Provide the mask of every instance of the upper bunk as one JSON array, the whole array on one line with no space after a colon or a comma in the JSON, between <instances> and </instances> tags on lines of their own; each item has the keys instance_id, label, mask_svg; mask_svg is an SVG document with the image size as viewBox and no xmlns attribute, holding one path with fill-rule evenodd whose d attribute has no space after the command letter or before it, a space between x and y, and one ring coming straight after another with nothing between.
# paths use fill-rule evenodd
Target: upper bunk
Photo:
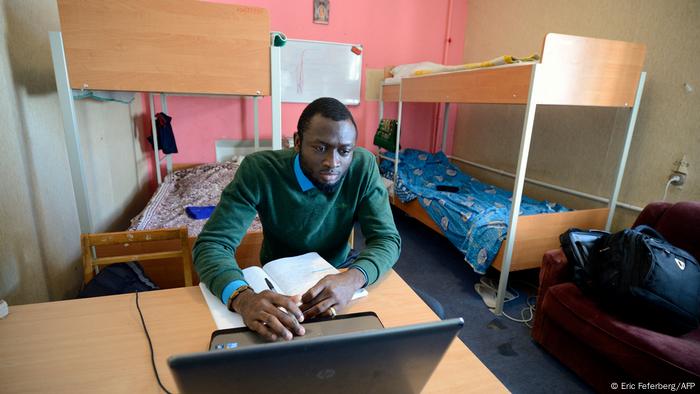
<instances>
[{"instance_id":1,"label":"upper bunk","mask_svg":"<svg viewBox=\"0 0 700 394\"><path fill-rule=\"evenodd\" d=\"M644 44L550 33L545 36L541 62L510 65L407 77L402 78L398 84L382 84L382 101L462 103L466 104L526 104L530 102L546 105L595 106L608 107L631 107L634 102L646 51Z\"/></svg>"},{"instance_id":2,"label":"upper bunk","mask_svg":"<svg viewBox=\"0 0 700 394\"><path fill-rule=\"evenodd\" d=\"M90 233L93 229L85 164L72 90L108 91L149 93L152 130L156 130L153 94L160 94L162 111L167 112L166 94L189 95L245 96L253 98L256 148L259 134L257 114L259 97L271 96L272 149L281 149L281 100L279 78L279 48L271 45L269 11L264 8L190 0L126 0L114 1L92 0L58 0L60 32L49 32L54 70L81 232ZM159 182L161 161L166 160L169 172L172 166L171 155L160 158L157 133L153 133L156 175Z\"/></svg>"},{"instance_id":3,"label":"upper bunk","mask_svg":"<svg viewBox=\"0 0 700 394\"><path fill-rule=\"evenodd\" d=\"M187 0L152 0L148 1L130 0L111 1L81 0L59 0L58 4L63 44L71 89L188 94L259 96L270 95L270 26L268 10L263 8Z\"/></svg>"}]
</instances>

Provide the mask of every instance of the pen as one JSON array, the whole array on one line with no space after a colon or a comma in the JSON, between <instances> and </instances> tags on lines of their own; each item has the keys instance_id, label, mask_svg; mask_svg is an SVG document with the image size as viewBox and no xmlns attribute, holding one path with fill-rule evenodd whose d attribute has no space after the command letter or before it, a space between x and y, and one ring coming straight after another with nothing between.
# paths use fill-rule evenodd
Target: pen
<instances>
[{"instance_id":1,"label":"pen","mask_svg":"<svg viewBox=\"0 0 700 394\"><path fill-rule=\"evenodd\" d=\"M264 278L266 284L270 290L276 293L277 293L276 289L275 288L271 282L268 278Z\"/></svg>"}]
</instances>

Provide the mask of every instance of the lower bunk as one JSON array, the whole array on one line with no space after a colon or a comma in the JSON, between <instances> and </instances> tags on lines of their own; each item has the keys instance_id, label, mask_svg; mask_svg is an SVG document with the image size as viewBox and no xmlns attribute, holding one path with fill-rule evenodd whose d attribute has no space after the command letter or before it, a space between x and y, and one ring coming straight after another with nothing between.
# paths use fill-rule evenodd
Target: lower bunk
<instances>
[{"instance_id":1,"label":"lower bunk","mask_svg":"<svg viewBox=\"0 0 700 394\"><path fill-rule=\"evenodd\" d=\"M206 218L195 218L188 215L186 209L190 207L212 207L218 204L222 191L233 179L243 157L235 157L225 162L201 164L180 164L177 170L167 175L145 207L137 216L132 219L128 230L152 230L187 227L189 247L192 248L203 226L206 222ZM147 275L161 288L172 288L184 286L184 282L181 262L176 259L159 259L141 262ZM262 225L256 216L236 251L236 258L241 268L260 264L259 255L263 239ZM99 257L108 257L129 254L133 255L156 252L176 248L177 241L158 241L147 244L137 244L126 246L97 246L95 252ZM199 280L194 267L190 267L193 283L197 284Z\"/></svg>"},{"instance_id":2,"label":"lower bunk","mask_svg":"<svg viewBox=\"0 0 700 394\"><path fill-rule=\"evenodd\" d=\"M490 265L501 271L503 261L512 193L482 182L460 170L441 152L433 154L413 149L406 149L399 154L399 169L395 184L390 185L392 205L446 237L465 255L465 260L477 273L484 274ZM573 211L560 205L545 201L539 201L523 196L511 263L510 271L538 268L545 252L559 247L559 235L570 228L599 229L604 228L608 213L608 208L578 210ZM380 163L380 171L385 179L393 179L393 162L383 159Z\"/></svg>"}]
</instances>

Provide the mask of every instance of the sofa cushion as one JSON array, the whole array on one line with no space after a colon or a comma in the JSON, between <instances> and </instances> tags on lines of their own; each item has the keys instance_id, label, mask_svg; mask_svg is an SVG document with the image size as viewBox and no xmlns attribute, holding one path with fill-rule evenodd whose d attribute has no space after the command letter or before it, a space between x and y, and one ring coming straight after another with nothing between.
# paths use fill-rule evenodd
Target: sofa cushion
<instances>
[{"instance_id":1,"label":"sofa cushion","mask_svg":"<svg viewBox=\"0 0 700 394\"><path fill-rule=\"evenodd\" d=\"M633 227L640 225L647 225L656 228L657 224L659 220L664 214L668 208L670 208L673 204L669 202L654 202L647 205L642 211L637 218L632 226Z\"/></svg>"},{"instance_id":2,"label":"sofa cushion","mask_svg":"<svg viewBox=\"0 0 700 394\"><path fill-rule=\"evenodd\" d=\"M635 222L634 226L641 224L650 225L658 231L672 244L687 251L700 261L700 201L689 201L672 204L668 203L653 203L648 205L639 216Z\"/></svg>"},{"instance_id":3,"label":"sofa cushion","mask_svg":"<svg viewBox=\"0 0 700 394\"><path fill-rule=\"evenodd\" d=\"M653 376L661 378L670 378L685 377L689 375L700 376L700 328L680 337L674 337L648 330L622 321L600 309L595 302L583 295L579 288L570 282L551 286L545 294L541 310L546 312L548 318L553 320L565 330L593 348L602 355L618 365L633 377Z\"/></svg>"}]
</instances>

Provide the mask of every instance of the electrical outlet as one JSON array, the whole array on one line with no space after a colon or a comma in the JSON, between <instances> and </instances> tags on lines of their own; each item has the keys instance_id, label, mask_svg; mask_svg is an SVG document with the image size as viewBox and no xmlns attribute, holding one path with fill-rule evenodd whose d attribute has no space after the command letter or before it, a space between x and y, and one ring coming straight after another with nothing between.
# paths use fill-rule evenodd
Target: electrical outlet
<instances>
[{"instance_id":1,"label":"electrical outlet","mask_svg":"<svg viewBox=\"0 0 700 394\"><path fill-rule=\"evenodd\" d=\"M686 175L680 173L674 172L669 179L671 180L670 184L676 186L681 186L685 183Z\"/></svg>"}]
</instances>

